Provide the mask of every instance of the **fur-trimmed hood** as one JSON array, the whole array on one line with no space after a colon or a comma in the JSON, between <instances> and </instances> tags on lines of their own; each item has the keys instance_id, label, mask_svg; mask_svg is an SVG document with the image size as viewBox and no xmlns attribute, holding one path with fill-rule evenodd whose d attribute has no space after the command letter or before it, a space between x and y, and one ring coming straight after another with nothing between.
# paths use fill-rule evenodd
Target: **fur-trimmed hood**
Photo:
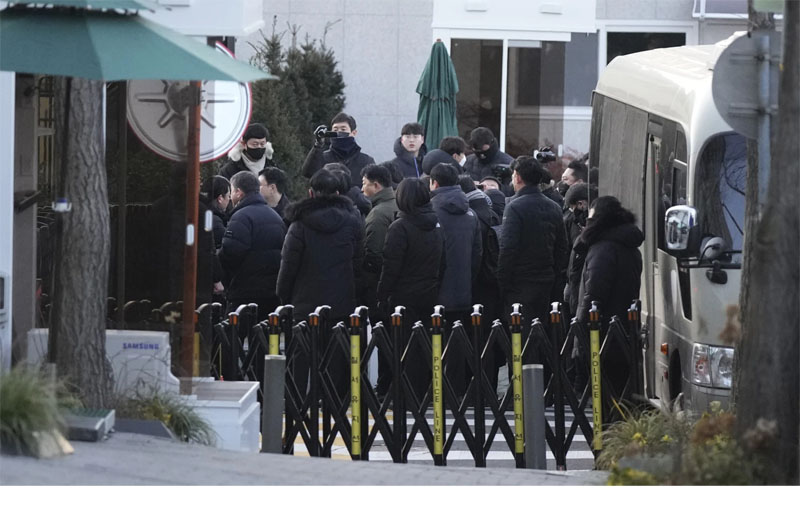
<instances>
[{"instance_id":1,"label":"fur-trimmed hood","mask_svg":"<svg viewBox=\"0 0 800 512\"><path fill-rule=\"evenodd\" d=\"M352 217L358 215L352 201L345 196L332 195L307 198L289 205L286 209L285 216L287 221L292 222L297 221L301 222L311 229L328 233L336 231Z\"/></svg>"}]
</instances>

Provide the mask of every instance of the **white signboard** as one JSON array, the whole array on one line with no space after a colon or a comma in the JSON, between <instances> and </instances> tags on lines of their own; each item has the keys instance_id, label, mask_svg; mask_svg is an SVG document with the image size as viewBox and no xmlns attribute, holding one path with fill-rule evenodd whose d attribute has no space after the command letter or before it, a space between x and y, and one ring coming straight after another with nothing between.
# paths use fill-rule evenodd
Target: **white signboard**
<instances>
[{"instance_id":1,"label":"white signboard","mask_svg":"<svg viewBox=\"0 0 800 512\"><path fill-rule=\"evenodd\" d=\"M186 160L188 108L191 100L189 82L183 81L148 80L133 80L128 82L127 119L136 136L150 149L162 157L176 161ZM224 81L202 81L201 107L200 162L207 162L223 156L240 140L250 121L252 105L252 96L249 84ZM222 44L218 43L216 49L234 57Z\"/></svg>"}]
</instances>

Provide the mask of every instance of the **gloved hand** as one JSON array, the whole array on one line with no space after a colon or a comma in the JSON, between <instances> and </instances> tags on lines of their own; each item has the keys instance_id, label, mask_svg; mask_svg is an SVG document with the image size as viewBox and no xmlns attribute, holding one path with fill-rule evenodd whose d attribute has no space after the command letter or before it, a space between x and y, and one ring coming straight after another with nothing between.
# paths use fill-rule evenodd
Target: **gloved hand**
<instances>
[{"instance_id":1,"label":"gloved hand","mask_svg":"<svg viewBox=\"0 0 800 512\"><path fill-rule=\"evenodd\" d=\"M322 147L324 143L324 135L328 128L324 125L320 125L314 130L315 142L315 147Z\"/></svg>"}]
</instances>

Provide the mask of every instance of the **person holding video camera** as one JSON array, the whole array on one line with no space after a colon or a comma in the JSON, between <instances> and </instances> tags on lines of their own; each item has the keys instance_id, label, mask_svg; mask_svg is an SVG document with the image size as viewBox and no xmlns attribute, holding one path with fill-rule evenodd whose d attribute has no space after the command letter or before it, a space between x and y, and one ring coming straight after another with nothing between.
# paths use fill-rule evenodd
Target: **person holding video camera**
<instances>
[{"instance_id":1,"label":"person holding video camera","mask_svg":"<svg viewBox=\"0 0 800 512\"><path fill-rule=\"evenodd\" d=\"M477 127L470 133L470 143L473 149L473 154L468 156L464 165L464 169L477 183L488 176L496 176L505 187L504 191L508 195L512 195L513 191L510 186L512 173L509 166L513 160L511 156L499 150L499 145L491 130L485 127Z\"/></svg>"},{"instance_id":2,"label":"person holding video camera","mask_svg":"<svg viewBox=\"0 0 800 512\"><path fill-rule=\"evenodd\" d=\"M314 132L316 142L307 155L302 168L302 175L309 178L326 164L331 163L342 163L351 171L351 183L361 183L361 170L367 165L376 163L372 157L361 151L361 147L356 142L357 126L354 117L340 111L331 121L331 128L330 132L325 125L318 126ZM330 147L326 151L324 148L326 139L330 141Z\"/></svg>"}]
</instances>

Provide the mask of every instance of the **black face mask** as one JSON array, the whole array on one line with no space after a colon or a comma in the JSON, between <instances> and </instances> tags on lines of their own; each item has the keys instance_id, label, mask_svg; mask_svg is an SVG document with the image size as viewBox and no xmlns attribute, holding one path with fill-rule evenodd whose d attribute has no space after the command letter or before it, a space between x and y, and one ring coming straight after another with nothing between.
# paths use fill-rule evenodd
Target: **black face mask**
<instances>
[{"instance_id":1,"label":"black face mask","mask_svg":"<svg viewBox=\"0 0 800 512\"><path fill-rule=\"evenodd\" d=\"M495 155L498 151L499 148L497 143L494 139L490 145L490 146L486 151L474 150L474 153L481 162L486 162L491 160Z\"/></svg>"},{"instance_id":2,"label":"black face mask","mask_svg":"<svg viewBox=\"0 0 800 512\"><path fill-rule=\"evenodd\" d=\"M588 211L581 209L576 209L573 213L576 223L581 226L586 226L587 221L588 217Z\"/></svg>"},{"instance_id":3,"label":"black face mask","mask_svg":"<svg viewBox=\"0 0 800 512\"><path fill-rule=\"evenodd\" d=\"M244 152L251 161L258 161L264 156L266 148L253 148L247 147Z\"/></svg>"}]
</instances>

